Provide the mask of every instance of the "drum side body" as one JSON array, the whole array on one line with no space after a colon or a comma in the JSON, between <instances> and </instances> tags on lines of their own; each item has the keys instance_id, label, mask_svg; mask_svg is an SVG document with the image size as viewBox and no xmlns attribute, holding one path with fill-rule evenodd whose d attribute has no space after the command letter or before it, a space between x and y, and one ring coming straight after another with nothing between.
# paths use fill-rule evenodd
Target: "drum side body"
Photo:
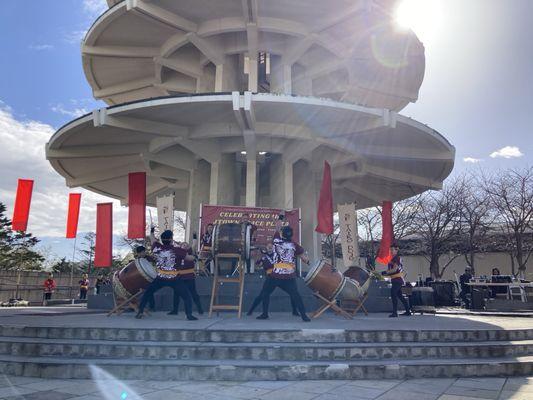
<instances>
[{"instance_id":1,"label":"drum side body","mask_svg":"<svg viewBox=\"0 0 533 400\"><path fill-rule=\"evenodd\" d=\"M155 279L144 271L139 262L136 260L130 263L115 274L113 281L113 285L115 292L119 291L120 292L126 291L130 296L136 294L140 289L144 289Z\"/></svg>"},{"instance_id":2,"label":"drum side body","mask_svg":"<svg viewBox=\"0 0 533 400\"><path fill-rule=\"evenodd\" d=\"M305 278L305 282L309 288L319 293L324 297L328 299L333 299L342 289L344 282L344 278L340 272L334 271L331 265L323 260L313 269L309 273Z\"/></svg>"}]
</instances>

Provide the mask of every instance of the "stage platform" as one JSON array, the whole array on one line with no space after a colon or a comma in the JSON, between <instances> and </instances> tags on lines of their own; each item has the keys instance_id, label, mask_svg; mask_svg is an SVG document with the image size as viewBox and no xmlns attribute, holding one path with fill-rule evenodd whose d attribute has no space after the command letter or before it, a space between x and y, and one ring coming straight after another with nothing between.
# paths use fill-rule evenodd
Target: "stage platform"
<instances>
[{"instance_id":1,"label":"stage platform","mask_svg":"<svg viewBox=\"0 0 533 400\"><path fill-rule=\"evenodd\" d=\"M0 309L0 372L12 375L48 378L91 379L91 366L97 366L122 379L181 380L247 380L364 379L396 379L430 377L526 376L533 373L533 322L532 318L442 315L428 315L389 319L386 314L361 315L349 321L329 313L307 324L289 314L273 313L270 320L261 321L251 317L236 318L233 313L210 319L202 315L198 321L186 321L184 315L172 316L157 312L142 320L135 320L133 313L109 317L102 313L75 307L48 308Z\"/></svg>"},{"instance_id":2,"label":"stage platform","mask_svg":"<svg viewBox=\"0 0 533 400\"><path fill-rule=\"evenodd\" d=\"M387 312L391 311L390 290L390 283L383 281L372 281L368 293L368 297L365 306L369 312ZM260 293L265 279L259 274L246 274L245 279L243 299L244 310L247 311L255 298ZM88 296L88 309L109 310L113 308L112 286L103 287L101 294ZM208 310L210 302L213 277L196 277L196 285L204 310ZM289 296L280 289L276 289L271 297L270 310L274 312L290 312L290 303ZM319 307L319 303L302 279L297 279L298 290L307 309L311 310ZM156 311L169 311L172 303L172 290L168 288L163 288L155 294ZM221 304L236 304L237 284L224 284L219 291ZM261 305L256 310L261 311ZM179 307L183 310L183 304Z\"/></svg>"}]
</instances>

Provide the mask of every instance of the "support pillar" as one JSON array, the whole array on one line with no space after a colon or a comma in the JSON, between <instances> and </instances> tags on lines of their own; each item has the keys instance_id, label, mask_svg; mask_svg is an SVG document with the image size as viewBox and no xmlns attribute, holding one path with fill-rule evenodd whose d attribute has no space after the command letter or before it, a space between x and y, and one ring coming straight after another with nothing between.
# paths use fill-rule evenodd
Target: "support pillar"
<instances>
[{"instance_id":1,"label":"support pillar","mask_svg":"<svg viewBox=\"0 0 533 400\"><path fill-rule=\"evenodd\" d=\"M248 159L246 167L246 200L245 205L248 207L256 207L257 183L257 163L255 158L253 159Z\"/></svg>"},{"instance_id":2,"label":"support pillar","mask_svg":"<svg viewBox=\"0 0 533 400\"><path fill-rule=\"evenodd\" d=\"M252 92L253 93L257 93L258 89L258 62L257 58L254 59L250 58L249 61L248 82L248 91Z\"/></svg>"},{"instance_id":3,"label":"support pillar","mask_svg":"<svg viewBox=\"0 0 533 400\"><path fill-rule=\"evenodd\" d=\"M191 171L190 176L189 189L187 194L186 225L185 239L188 243L192 244L193 233L201 234L198 231L198 226L200 209L200 205L209 203L210 195L209 185L210 177L210 166L208 162L202 160L197 162L193 171Z\"/></svg>"},{"instance_id":4,"label":"support pillar","mask_svg":"<svg viewBox=\"0 0 533 400\"><path fill-rule=\"evenodd\" d=\"M209 203L211 205L218 205L218 192L219 170L219 164L221 164L217 161L211 163L210 168L210 180Z\"/></svg>"}]
</instances>

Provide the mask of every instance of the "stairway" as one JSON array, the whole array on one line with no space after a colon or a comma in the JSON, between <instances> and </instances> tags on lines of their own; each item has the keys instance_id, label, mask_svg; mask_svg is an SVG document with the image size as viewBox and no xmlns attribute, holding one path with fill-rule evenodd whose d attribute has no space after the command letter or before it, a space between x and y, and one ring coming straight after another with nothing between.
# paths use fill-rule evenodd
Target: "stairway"
<instances>
[{"instance_id":1,"label":"stairway","mask_svg":"<svg viewBox=\"0 0 533 400\"><path fill-rule=\"evenodd\" d=\"M389 331L357 331L316 329L263 331L237 330L186 330L94 328L75 328L4 326L0 328L0 372L13 375L49 378L69 378L86 379L91 377L90 365L96 365L120 379L185 380L291 380L314 379L387 379L433 377L513 376L533 374L533 330Z\"/></svg>"}]
</instances>

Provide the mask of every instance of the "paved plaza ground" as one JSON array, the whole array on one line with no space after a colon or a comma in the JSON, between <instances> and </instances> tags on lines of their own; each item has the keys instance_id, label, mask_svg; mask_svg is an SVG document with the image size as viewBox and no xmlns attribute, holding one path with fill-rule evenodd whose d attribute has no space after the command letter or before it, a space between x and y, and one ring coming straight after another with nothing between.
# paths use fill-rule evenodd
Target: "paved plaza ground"
<instances>
[{"instance_id":1,"label":"paved plaza ground","mask_svg":"<svg viewBox=\"0 0 533 400\"><path fill-rule=\"evenodd\" d=\"M0 308L0 325L66 327L145 329L190 329L213 330L302 330L325 329L333 331L348 330L374 331L389 330L482 330L533 329L533 317L516 317L477 315L433 314L415 315L410 317L388 318L388 313L357 314L351 321L327 312L319 318L307 323L287 313L271 313L271 319L266 321L256 320L257 313L250 317L243 314L242 319L238 319L235 313L222 313L218 316L214 315L211 319L205 314L199 317L199 321L187 321L183 312L176 316L170 316L163 312L156 312L140 320L134 318L134 313L126 313L119 316L107 317L105 312L99 312L81 307L29 307L25 308Z\"/></svg>"},{"instance_id":2,"label":"paved plaza ground","mask_svg":"<svg viewBox=\"0 0 533 400\"><path fill-rule=\"evenodd\" d=\"M175 400L212 400L245 399L280 400L340 400L344 399L409 400L461 400L500 399L529 400L533 399L533 377L457 379L419 379L398 381L394 380L324 381L312 381L290 382L286 381L222 382L175 382L135 381L117 381L110 378L96 381L84 380L59 380L4 376L0 377L0 399L20 400L113 400L152 400L156 399Z\"/></svg>"}]
</instances>

